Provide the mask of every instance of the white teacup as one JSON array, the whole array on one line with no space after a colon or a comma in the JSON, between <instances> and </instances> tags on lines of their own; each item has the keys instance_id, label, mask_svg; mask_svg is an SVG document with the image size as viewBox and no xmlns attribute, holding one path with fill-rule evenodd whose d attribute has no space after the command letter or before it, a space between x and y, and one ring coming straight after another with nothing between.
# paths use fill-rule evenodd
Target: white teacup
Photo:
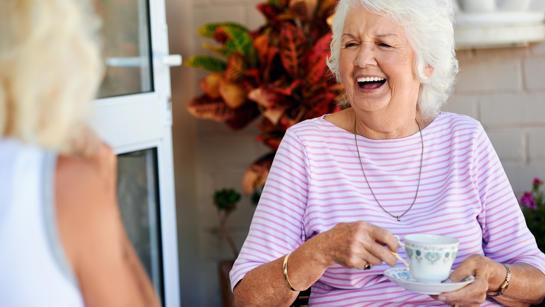
<instances>
[{"instance_id":1,"label":"white teacup","mask_svg":"<svg viewBox=\"0 0 545 307\"><path fill-rule=\"evenodd\" d=\"M431 283L436 283L444 281L448 278L453 263L456 257L459 241L454 238L445 236L430 234L412 234L404 236L404 241L399 243L405 250L410 267L410 273L413 278L420 282Z\"/></svg>"}]
</instances>

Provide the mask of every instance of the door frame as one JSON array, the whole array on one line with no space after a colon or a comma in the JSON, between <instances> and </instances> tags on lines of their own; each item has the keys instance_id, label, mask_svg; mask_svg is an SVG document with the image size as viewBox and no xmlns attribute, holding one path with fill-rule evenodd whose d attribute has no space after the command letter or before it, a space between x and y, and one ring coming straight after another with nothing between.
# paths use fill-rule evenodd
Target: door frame
<instances>
[{"instance_id":1,"label":"door frame","mask_svg":"<svg viewBox=\"0 0 545 307\"><path fill-rule=\"evenodd\" d=\"M94 115L91 121L91 125L98 135L110 145L118 155L144 149L157 148L157 175L159 202L159 224L161 237L164 302L164 307L180 307L180 296L176 208L175 202L172 148L172 124L170 78L169 63L172 59L168 52L168 35L167 30L165 4L164 0L148 0L149 17L151 48L153 91L143 93L97 99L94 103Z\"/></svg>"}]
</instances>

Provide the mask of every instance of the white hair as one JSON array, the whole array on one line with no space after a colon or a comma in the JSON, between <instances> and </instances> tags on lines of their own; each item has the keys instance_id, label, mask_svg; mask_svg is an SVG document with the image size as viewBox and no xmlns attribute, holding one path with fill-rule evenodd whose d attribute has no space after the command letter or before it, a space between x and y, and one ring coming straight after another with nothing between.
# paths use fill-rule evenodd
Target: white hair
<instances>
[{"instance_id":1,"label":"white hair","mask_svg":"<svg viewBox=\"0 0 545 307\"><path fill-rule=\"evenodd\" d=\"M458 71L458 63L455 56L454 30L453 26L454 8L451 0L339 0L333 21L332 28L333 36L331 44L331 55L328 60L328 65L331 71L335 74L338 81L340 81L339 70L339 60L341 44L341 38L347 13L352 6L358 4L362 5L371 12L389 16L405 29L407 37L416 55L415 70L421 83L418 101L418 108L423 119L432 119L438 114L442 105L447 101L454 84L455 77ZM425 72L428 65L433 67L433 74L428 78Z\"/></svg>"},{"instance_id":2,"label":"white hair","mask_svg":"<svg viewBox=\"0 0 545 307\"><path fill-rule=\"evenodd\" d=\"M3 32L0 36L0 135L47 148L70 152L71 143L86 133L85 124L92 100L97 90L103 69L98 40L99 22L91 12L93 8L88 1L80 0L2 0L0 6L0 28Z\"/></svg>"}]
</instances>

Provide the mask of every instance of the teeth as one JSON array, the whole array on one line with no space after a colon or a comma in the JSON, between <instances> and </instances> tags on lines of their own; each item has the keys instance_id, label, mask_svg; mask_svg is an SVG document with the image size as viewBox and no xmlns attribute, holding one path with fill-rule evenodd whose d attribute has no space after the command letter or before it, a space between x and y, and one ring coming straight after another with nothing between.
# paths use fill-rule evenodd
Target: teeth
<instances>
[{"instance_id":1,"label":"teeth","mask_svg":"<svg viewBox=\"0 0 545 307\"><path fill-rule=\"evenodd\" d=\"M359 77L361 78L357 78L357 82L381 82L385 80L385 78L373 77Z\"/></svg>"}]
</instances>

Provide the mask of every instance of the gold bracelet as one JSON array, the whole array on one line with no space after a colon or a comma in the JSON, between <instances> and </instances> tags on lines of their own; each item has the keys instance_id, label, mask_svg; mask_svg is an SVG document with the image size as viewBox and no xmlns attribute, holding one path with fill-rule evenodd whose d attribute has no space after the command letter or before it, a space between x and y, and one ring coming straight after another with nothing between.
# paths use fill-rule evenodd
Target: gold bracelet
<instances>
[{"instance_id":1,"label":"gold bracelet","mask_svg":"<svg viewBox=\"0 0 545 307\"><path fill-rule=\"evenodd\" d=\"M510 283L511 275L511 271L509 266L505 264L503 264L506 269L506 275L504 280L497 291L493 291L486 294L490 297L494 297L499 296L504 294L508 287Z\"/></svg>"},{"instance_id":2,"label":"gold bracelet","mask_svg":"<svg viewBox=\"0 0 545 307\"><path fill-rule=\"evenodd\" d=\"M289 280L288 275L287 268L287 264L290 253L289 253L285 255L283 262L283 272L284 278L287 283L289 287L292 291L298 292L305 291L303 290L298 290L294 289L294 288Z\"/></svg>"}]
</instances>

